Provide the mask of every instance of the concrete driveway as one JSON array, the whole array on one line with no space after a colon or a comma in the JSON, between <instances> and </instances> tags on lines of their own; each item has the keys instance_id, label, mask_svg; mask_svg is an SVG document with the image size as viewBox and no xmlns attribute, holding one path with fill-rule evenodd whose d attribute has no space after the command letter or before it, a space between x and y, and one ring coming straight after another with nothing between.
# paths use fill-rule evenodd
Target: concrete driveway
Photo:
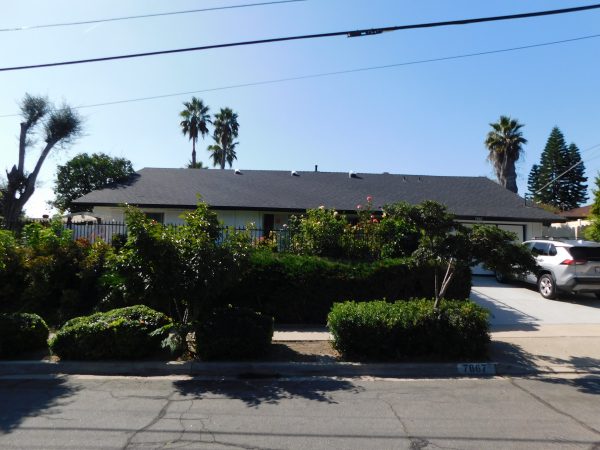
<instances>
[{"instance_id":1,"label":"concrete driveway","mask_svg":"<svg viewBox=\"0 0 600 450\"><path fill-rule=\"evenodd\" d=\"M539 329L541 325L580 324L591 324L600 325L600 301L594 295L563 295L557 300L546 300L536 291L535 287L520 283L500 284L493 277L479 276L474 276L471 298L475 302L491 311L492 315L490 319L492 331L509 329L526 331Z\"/></svg>"}]
</instances>

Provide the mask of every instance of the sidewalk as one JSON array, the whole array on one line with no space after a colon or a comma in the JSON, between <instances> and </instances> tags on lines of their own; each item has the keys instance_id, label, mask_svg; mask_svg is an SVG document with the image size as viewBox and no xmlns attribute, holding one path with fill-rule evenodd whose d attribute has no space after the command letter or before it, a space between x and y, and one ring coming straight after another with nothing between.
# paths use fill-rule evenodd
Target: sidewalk
<instances>
[{"instance_id":1,"label":"sidewalk","mask_svg":"<svg viewBox=\"0 0 600 450\"><path fill-rule=\"evenodd\" d=\"M329 359L318 362L210 362L188 361L184 362L164 361L104 361L94 362L0 361L0 378L51 376L63 374L94 375L153 376L182 375L213 378L278 378L301 377L332 377L435 378L464 376L523 375L600 374L600 324L534 325L529 324L525 327L497 328L492 333L489 362L479 361L464 361L460 363L352 363L333 361ZM286 328L275 331L273 343L316 341L328 341L332 338L325 328Z\"/></svg>"}]
</instances>

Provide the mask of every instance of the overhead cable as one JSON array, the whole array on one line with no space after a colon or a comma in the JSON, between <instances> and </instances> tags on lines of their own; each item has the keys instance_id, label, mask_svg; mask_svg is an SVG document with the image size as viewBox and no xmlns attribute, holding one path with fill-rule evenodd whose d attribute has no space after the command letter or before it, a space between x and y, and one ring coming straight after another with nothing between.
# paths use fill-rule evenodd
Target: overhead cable
<instances>
[{"instance_id":1,"label":"overhead cable","mask_svg":"<svg viewBox=\"0 0 600 450\"><path fill-rule=\"evenodd\" d=\"M340 36L355 37L365 36L403 30L463 25L478 23L512 20L578 12L590 10L599 9L600 4L594 4L585 6L569 8L499 16L467 19L396 26L348 31L343 31L324 33L293 36L236 42L175 49L146 52L67 61L7 67L0 68L0 72L42 68L99 62L136 58L160 55L210 50L214 49L282 42Z\"/></svg>"},{"instance_id":2,"label":"overhead cable","mask_svg":"<svg viewBox=\"0 0 600 450\"><path fill-rule=\"evenodd\" d=\"M275 79L243 83L204 89L165 94L104 102L77 106L75 109L89 108L144 101L209 92L239 88L272 84L309 79L326 77L338 75L386 69L398 67L454 60L523 50L579 41L596 38L600 38L600 34L595 34L567 39L533 44L515 47L456 55L395 63L383 65L364 67L335 71L311 74ZM16 117L21 115L18 113L0 115L0 118Z\"/></svg>"},{"instance_id":3,"label":"overhead cable","mask_svg":"<svg viewBox=\"0 0 600 450\"><path fill-rule=\"evenodd\" d=\"M97 19L92 19L79 21L44 24L3 28L0 28L0 32L10 32L59 27L82 25L94 24L110 22L150 18L166 16L179 15L204 12L223 10L243 8L270 5L289 3L303 2L308 0L279 0L275 1L269 1L245 4L224 6L196 9L145 14L141 15L135 15Z\"/></svg>"}]
</instances>

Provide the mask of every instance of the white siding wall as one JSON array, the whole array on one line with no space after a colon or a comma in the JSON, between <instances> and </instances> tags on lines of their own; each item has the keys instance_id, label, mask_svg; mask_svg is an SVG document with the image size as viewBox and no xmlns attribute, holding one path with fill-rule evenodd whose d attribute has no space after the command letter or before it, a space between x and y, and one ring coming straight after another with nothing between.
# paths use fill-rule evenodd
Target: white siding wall
<instances>
[{"instance_id":1,"label":"white siding wall","mask_svg":"<svg viewBox=\"0 0 600 450\"><path fill-rule=\"evenodd\" d=\"M259 229L263 229L263 216L266 214L274 214L274 229L280 229L289 220L290 214L277 212L263 211L246 211L224 210L216 210L219 221L226 227L244 228L252 224ZM103 223L111 222L124 223L124 209L120 207L99 207L93 208L93 214L101 218ZM164 223L169 224L183 224L182 215L187 211L182 209L148 208L141 208L143 212L164 213Z\"/></svg>"}]
</instances>

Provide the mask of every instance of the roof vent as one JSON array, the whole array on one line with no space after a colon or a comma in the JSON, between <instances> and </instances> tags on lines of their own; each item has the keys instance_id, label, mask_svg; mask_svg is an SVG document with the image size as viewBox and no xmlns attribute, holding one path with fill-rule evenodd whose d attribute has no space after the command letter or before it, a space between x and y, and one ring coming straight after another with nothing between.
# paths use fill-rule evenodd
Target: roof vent
<instances>
[{"instance_id":1,"label":"roof vent","mask_svg":"<svg viewBox=\"0 0 600 450\"><path fill-rule=\"evenodd\" d=\"M235 169L234 172L236 175L241 175L242 173L240 169Z\"/></svg>"},{"instance_id":2,"label":"roof vent","mask_svg":"<svg viewBox=\"0 0 600 450\"><path fill-rule=\"evenodd\" d=\"M357 176L355 172L353 171L349 171L348 175L350 179L351 178L356 178Z\"/></svg>"},{"instance_id":3,"label":"roof vent","mask_svg":"<svg viewBox=\"0 0 600 450\"><path fill-rule=\"evenodd\" d=\"M294 170L291 171L291 176L299 176L298 172Z\"/></svg>"}]
</instances>

